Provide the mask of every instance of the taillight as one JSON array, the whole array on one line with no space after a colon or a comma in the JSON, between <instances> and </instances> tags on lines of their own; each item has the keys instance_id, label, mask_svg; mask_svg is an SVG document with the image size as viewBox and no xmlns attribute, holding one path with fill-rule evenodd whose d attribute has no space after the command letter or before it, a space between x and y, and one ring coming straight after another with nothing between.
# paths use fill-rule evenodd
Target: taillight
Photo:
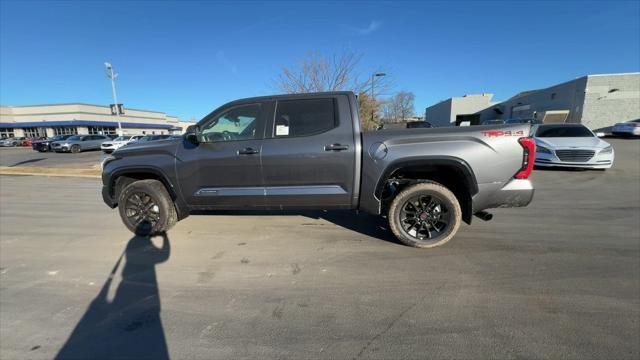
<instances>
[{"instance_id":1,"label":"taillight","mask_svg":"<svg viewBox=\"0 0 640 360\"><path fill-rule=\"evenodd\" d=\"M527 179L530 175L533 169L535 160L535 141L531 138L528 137L518 138L518 141L523 148L524 152L523 157L523 161L521 169L513 176L517 179Z\"/></svg>"}]
</instances>

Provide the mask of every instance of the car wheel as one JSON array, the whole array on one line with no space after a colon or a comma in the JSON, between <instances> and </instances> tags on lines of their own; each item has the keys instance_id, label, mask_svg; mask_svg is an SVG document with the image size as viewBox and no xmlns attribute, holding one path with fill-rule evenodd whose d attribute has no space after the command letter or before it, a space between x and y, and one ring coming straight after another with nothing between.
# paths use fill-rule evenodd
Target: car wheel
<instances>
[{"instance_id":1,"label":"car wheel","mask_svg":"<svg viewBox=\"0 0 640 360\"><path fill-rule=\"evenodd\" d=\"M81 151L81 147L80 146L76 144L77 145L72 145L70 149L70 152L73 153L79 153Z\"/></svg>"},{"instance_id":2,"label":"car wheel","mask_svg":"<svg viewBox=\"0 0 640 360\"><path fill-rule=\"evenodd\" d=\"M159 181L150 179L136 181L126 186L120 193L118 197L118 202L119 212L122 220L128 229L138 235L143 236L154 235L168 230L176 224L177 220L177 215L175 207L171 198L163 184Z\"/></svg>"},{"instance_id":3,"label":"car wheel","mask_svg":"<svg viewBox=\"0 0 640 360\"><path fill-rule=\"evenodd\" d=\"M391 203L388 215L388 220L392 231L397 238L403 243L410 246L424 248L430 248L443 245L454 237L460 227L462 214L458 200L450 190L437 183L436 182L421 183L410 186L398 194Z\"/></svg>"}]
</instances>

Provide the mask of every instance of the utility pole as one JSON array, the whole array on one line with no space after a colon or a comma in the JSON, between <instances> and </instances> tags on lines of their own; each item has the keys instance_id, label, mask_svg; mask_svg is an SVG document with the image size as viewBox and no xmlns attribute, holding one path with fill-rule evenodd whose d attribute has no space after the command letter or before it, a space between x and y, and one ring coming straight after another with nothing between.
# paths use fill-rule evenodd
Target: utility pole
<instances>
[{"instance_id":1,"label":"utility pole","mask_svg":"<svg viewBox=\"0 0 640 360\"><path fill-rule=\"evenodd\" d=\"M106 62L104 63L106 70L106 75L110 78L112 87L112 93L114 102L115 110L118 126L118 136L122 136L123 134L120 118L120 109L118 105L116 90L115 84L115 80L118 75L116 72L115 74L111 63Z\"/></svg>"},{"instance_id":2,"label":"utility pole","mask_svg":"<svg viewBox=\"0 0 640 360\"><path fill-rule=\"evenodd\" d=\"M372 106L371 115L371 121L373 124L375 113L375 97L374 90L375 78L377 77L381 77L387 75L384 73L374 73L372 74L371 93Z\"/></svg>"}]
</instances>

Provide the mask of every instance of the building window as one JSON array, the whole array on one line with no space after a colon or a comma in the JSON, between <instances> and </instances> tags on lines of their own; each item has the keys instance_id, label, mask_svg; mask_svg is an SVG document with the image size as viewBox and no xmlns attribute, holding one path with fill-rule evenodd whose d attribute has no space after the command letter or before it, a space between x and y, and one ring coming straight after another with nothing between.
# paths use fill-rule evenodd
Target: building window
<instances>
[{"instance_id":1,"label":"building window","mask_svg":"<svg viewBox=\"0 0 640 360\"><path fill-rule=\"evenodd\" d=\"M77 129L77 127L67 126L62 126L58 127L52 127L54 135L74 135L78 134Z\"/></svg>"},{"instance_id":2,"label":"building window","mask_svg":"<svg viewBox=\"0 0 640 360\"><path fill-rule=\"evenodd\" d=\"M10 138L14 137L14 129L12 128L0 128L0 138Z\"/></svg>"},{"instance_id":3,"label":"building window","mask_svg":"<svg viewBox=\"0 0 640 360\"><path fill-rule=\"evenodd\" d=\"M116 127L96 126L89 126L88 129L88 134L93 135L115 135L116 133Z\"/></svg>"},{"instance_id":4,"label":"building window","mask_svg":"<svg viewBox=\"0 0 640 360\"><path fill-rule=\"evenodd\" d=\"M38 127L26 127L28 128L23 128L25 138L29 138L46 137L46 128Z\"/></svg>"},{"instance_id":5,"label":"building window","mask_svg":"<svg viewBox=\"0 0 640 360\"><path fill-rule=\"evenodd\" d=\"M552 93L551 96L551 100L554 100L556 97L556 93Z\"/></svg>"}]
</instances>

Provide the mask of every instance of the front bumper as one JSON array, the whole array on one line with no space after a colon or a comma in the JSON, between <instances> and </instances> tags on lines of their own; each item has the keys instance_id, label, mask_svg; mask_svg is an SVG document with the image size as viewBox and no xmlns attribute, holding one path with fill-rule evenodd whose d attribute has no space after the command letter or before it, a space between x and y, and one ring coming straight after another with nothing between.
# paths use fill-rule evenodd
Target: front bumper
<instances>
[{"instance_id":1,"label":"front bumper","mask_svg":"<svg viewBox=\"0 0 640 360\"><path fill-rule=\"evenodd\" d=\"M599 150L595 150L595 155L587 161L564 161L555 155L555 151L551 154L539 152L536 153L536 158L534 164L535 166L544 167L555 167L578 168L607 169L612 167L614 160L614 152L602 154Z\"/></svg>"},{"instance_id":2,"label":"front bumper","mask_svg":"<svg viewBox=\"0 0 640 360\"><path fill-rule=\"evenodd\" d=\"M59 152L68 152L70 151L70 147L66 146L53 147L52 145L52 151Z\"/></svg>"},{"instance_id":3,"label":"front bumper","mask_svg":"<svg viewBox=\"0 0 640 360\"><path fill-rule=\"evenodd\" d=\"M103 184L102 189L102 197L105 204L111 208L115 208L117 205L115 201L111 196L109 189L109 187Z\"/></svg>"}]
</instances>

